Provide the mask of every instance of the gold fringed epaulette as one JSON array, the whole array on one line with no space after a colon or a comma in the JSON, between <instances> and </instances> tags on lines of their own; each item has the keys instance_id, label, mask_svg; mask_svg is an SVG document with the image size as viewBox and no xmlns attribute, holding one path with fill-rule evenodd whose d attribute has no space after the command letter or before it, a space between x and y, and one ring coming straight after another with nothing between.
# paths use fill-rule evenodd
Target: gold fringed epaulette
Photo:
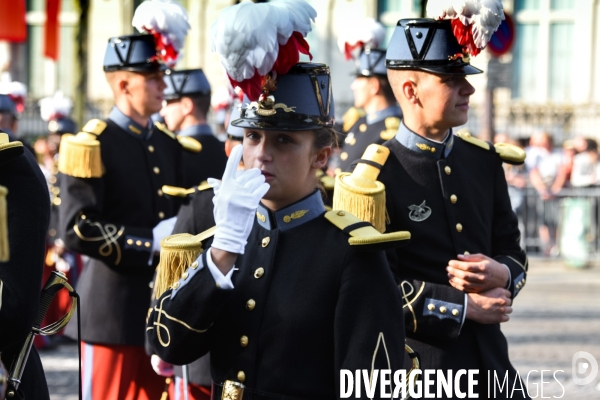
<instances>
[{"instance_id":1,"label":"gold fringed epaulette","mask_svg":"<svg viewBox=\"0 0 600 400\"><path fill-rule=\"evenodd\" d=\"M175 140L177 140L177 136L173 132L168 129L166 125L160 122L154 122L155 126L162 132L168 136Z\"/></svg>"},{"instance_id":2,"label":"gold fringed epaulette","mask_svg":"<svg viewBox=\"0 0 600 400\"><path fill-rule=\"evenodd\" d=\"M177 139L181 146L186 150L194 153L198 153L202 151L202 144L197 140L191 137L187 136L177 136Z\"/></svg>"},{"instance_id":3,"label":"gold fringed epaulette","mask_svg":"<svg viewBox=\"0 0 600 400\"><path fill-rule=\"evenodd\" d=\"M9 244L8 228L7 211L7 203L6 198L8 194L8 190L5 186L0 186L0 262L8 262L10 257Z\"/></svg>"},{"instance_id":4,"label":"gold fringed epaulette","mask_svg":"<svg viewBox=\"0 0 600 400\"><path fill-rule=\"evenodd\" d=\"M385 232L386 218L385 186L377 180L380 170L376 166L365 163L359 161L353 173L341 173L336 176L332 208L335 210L343 210L349 212L362 220L370 223L381 233ZM385 163L389 155L390 151L387 147L372 144L367 147L361 159L381 165Z\"/></svg>"},{"instance_id":5,"label":"gold fringed epaulette","mask_svg":"<svg viewBox=\"0 0 600 400\"><path fill-rule=\"evenodd\" d=\"M390 140L395 137L398 131L401 121L400 117L388 117L384 120L385 128L387 128L380 133L380 138L385 141Z\"/></svg>"},{"instance_id":6,"label":"gold fringed epaulette","mask_svg":"<svg viewBox=\"0 0 600 400\"><path fill-rule=\"evenodd\" d=\"M343 131L347 133L350 129L358 120L366 115L364 111L355 107L351 107L344 115L342 119L343 121Z\"/></svg>"},{"instance_id":7,"label":"gold fringed epaulette","mask_svg":"<svg viewBox=\"0 0 600 400\"><path fill-rule=\"evenodd\" d=\"M99 119L92 119L86 123L82 129L83 132L91 133L97 136L101 134L106 128L107 124L106 122Z\"/></svg>"},{"instance_id":8,"label":"gold fringed epaulette","mask_svg":"<svg viewBox=\"0 0 600 400\"><path fill-rule=\"evenodd\" d=\"M196 187L188 188L189 189L173 186L167 185L163 185L161 189L164 194L169 196L176 197L185 197L189 196L193 194L197 191L202 191L212 188L205 180L201 184Z\"/></svg>"},{"instance_id":9,"label":"gold fringed epaulette","mask_svg":"<svg viewBox=\"0 0 600 400\"><path fill-rule=\"evenodd\" d=\"M98 178L102 176L103 172L100 143L96 138L96 135L88 132L79 132L77 135L67 134L62 135L60 145L59 152L58 169L61 173L75 177L82 178Z\"/></svg>"},{"instance_id":10,"label":"gold fringed epaulette","mask_svg":"<svg viewBox=\"0 0 600 400\"><path fill-rule=\"evenodd\" d=\"M399 246L404 241L408 240L412 237L409 232L405 231L386 233L381 233L370 224L366 223L354 215L346 211L340 210L333 210L325 213L325 218L341 230L349 233L350 237L348 241L351 246L364 246L371 250L380 250Z\"/></svg>"},{"instance_id":11,"label":"gold fringed epaulette","mask_svg":"<svg viewBox=\"0 0 600 400\"><path fill-rule=\"evenodd\" d=\"M514 145L506 143L498 143L494 145L495 151L501 158L505 162L516 165L521 164L525 161L526 155L524 150ZM474 137L467 131L459 131L456 135L465 141L489 151L491 147L489 143Z\"/></svg>"},{"instance_id":12,"label":"gold fringed epaulette","mask_svg":"<svg viewBox=\"0 0 600 400\"><path fill-rule=\"evenodd\" d=\"M157 299L168 289L174 286L178 282L182 275L188 268L192 268L195 261L203 252L202 242L213 236L216 228L217 227L213 227L197 235L192 235L188 233L175 234L164 238L161 242L160 260L157 269L156 280L154 286L154 294Z\"/></svg>"}]
</instances>

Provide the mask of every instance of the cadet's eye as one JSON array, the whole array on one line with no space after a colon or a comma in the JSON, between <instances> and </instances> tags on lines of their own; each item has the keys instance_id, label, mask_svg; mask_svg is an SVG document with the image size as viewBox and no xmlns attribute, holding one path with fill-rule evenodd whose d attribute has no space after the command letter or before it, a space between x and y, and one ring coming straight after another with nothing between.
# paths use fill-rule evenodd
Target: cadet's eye
<instances>
[{"instance_id":1,"label":"cadet's eye","mask_svg":"<svg viewBox=\"0 0 600 400\"><path fill-rule=\"evenodd\" d=\"M250 131L252 132L246 132L246 138L250 140L257 140L259 139L259 135L255 132Z\"/></svg>"},{"instance_id":2,"label":"cadet's eye","mask_svg":"<svg viewBox=\"0 0 600 400\"><path fill-rule=\"evenodd\" d=\"M291 143L294 141L289 136L285 135L279 135L277 139L278 142L284 144Z\"/></svg>"}]
</instances>

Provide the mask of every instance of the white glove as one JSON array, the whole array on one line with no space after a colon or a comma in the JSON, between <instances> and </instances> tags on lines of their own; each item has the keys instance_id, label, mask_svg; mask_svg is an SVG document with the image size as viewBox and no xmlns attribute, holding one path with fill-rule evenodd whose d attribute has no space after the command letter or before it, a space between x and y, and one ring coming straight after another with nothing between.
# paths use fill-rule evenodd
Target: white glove
<instances>
[{"instance_id":1,"label":"white glove","mask_svg":"<svg viewBox=\"0 0 600 400\"><path fill-rule=\"evenodd\" d=\"M246 243L254 222L256 210L260 201L270 188L260 170L256 168L250 169L237 174L237 169L243 153L243 147L239 144L232 151L226 166L221 183L212 179L209 183L214 188L216 193L213 199L216 228L212 247L232 253L243 254Z\"/></svg>"},{"instance_id":2,"label":"white glove","mask_svg":"<svg viewBox=\"0 0 600 400\"><path fill-rule=\"evenodd\" d=\"M176 216L159 222L152 230L153 236L152 249L149 260L148 265L152 265L153 259L155 253L160 252L161 248L160 244L161 240L170 235L174 228L177 218Z\"/></svg>"},{"instance_id":3,"label":"white glove","mask_svg":"<svg viewBox=\"0 0 600 400\"><path fill-rule=\"evenodd\" d=\"M151 364L154 371L160 376L169 377L174 375L174 365L167 363L161 359L158 355L154 354L151 357Z\"/></svg>"}]
</instances>

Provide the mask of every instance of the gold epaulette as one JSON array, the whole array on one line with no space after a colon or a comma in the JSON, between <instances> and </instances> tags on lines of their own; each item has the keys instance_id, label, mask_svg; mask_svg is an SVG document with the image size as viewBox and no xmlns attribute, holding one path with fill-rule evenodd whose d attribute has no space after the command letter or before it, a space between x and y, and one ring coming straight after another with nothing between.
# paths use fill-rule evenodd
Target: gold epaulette
<instances>
[{"instance_id":1,"label":"gold epaulette","mask_svg":"<svg viewBox=\"0 0 600 400\"><path fill-rule=\"evenodd\" d=\"M350 238L348 240L349 244L355 246L364 246L375 245L392 242L398 242L410 239L411 235L406 231L388 233L384 234L375 229L372 225L363 223L365 222L349 212L341 210L333 210L325 213L325 218L341 230L344 231L349 231ZM357 226L352 230L353 224Z\"/></svg>"},{"instance_id":2,"label":"gold epaulette","mask_svg":"<svg viewBox=\"0 0 600 400\"><path fill-rule=\"evenodd\" d=\"M97 136L101 134L106 128L107 124L106 122L99 119L92 119L86 123L82 129L83 132L91 133Z\"/></svg>"},{"instance_id":3,"label":"gold epaulette","mask_svg":"<svg viewBox=\"0 0 600 400\"><path fill-rule=\"evenodd\" d=\"M385 141L390 140L395 137L398 131L401 121L400 117L387 117L384 122L386 129L380 133L380 138Z\"/></svg>"},{"instance_id":4,"label":"gold epaulette","mask_svg":"<svg viewBox=\"0 0 600 400\"><path fill-rule=\"evenodd\" d=\"M526 155L524 150L514 145L506 143L499 143L494 145L495 151L501 158L504 161L511 164L521 164L525 161ZM489 151L491 147L489 143L474 137L467 131L459 131L456 135L465 141Z\"/></svg>"},{"instance_id":5,"label":"gold epaulette","mask_svg":"<svg viewBox=\"0 0 600 400\"><path fill-rule=\"evenodd\" d=\"M342 119L343 121L343 131L347 133L350 129L358 120L366 115L364 111L355 107L351 107L344 115Z\"/></svg>"},{"instance_id":6,"label":"gold epaulette","mask_svg":"<svg viewBox=\"0 0 600 400\"><path fill-rule=\"evenodd\" d=\"M332 208L335 210L343 210L355 215L362 220L370 223L380 232L384 232L386 220L385 187L381 182L377 181L380 170L376 165L380 165L384 165L389 155L390 151L387 147L371 144L366 149L361 159L369 161L375 164L375 165L359 162L353 173L341 173L336 176Z\"/></svg>"},{"instance_id":7,"label":"gold epaulette","mask_svg":"<svg viewBox=\"0 0 600 400\"><path fill-rule=\"evenodd\" d=\"M169 288L174 286L185 271L189 268L194 268L194 263L204 250L201 243L213 236L216 228L217 227L213 227L197 235L192 235L188 233L184 233L172 235L165 238L161 241L160 261L157 270L156 280L154 286L154 294L157 299Z\"/></svg>"},{"instance_id":8,"label":"gold epaulette","mask_svg":"<svg viewBox=\"0 0 600 400\"><path fill-rule=\"evenodd\" d=\"M173 139L176 140L177 138L176 134L169 130L166 125L160 122L154 122L155 126L162 132Z\"/></svg>"},{"instance_id":9,"label":"gold epaulette","mask_svg":"<svg viewBox=\"0 0 600 400\"><path fill-rule=\"evenodd\" d=\"M205 180L201 184L196 187L189 188L189 189L178 187L167 185L163 185L161 189L164 194L169 196L176 197L186 197L193 194L197 191L202 191L212 188Z\"/></svg>"},{"instance_id":10,"label":"gold epaulette","mask_svg":"<svg viewBox=\"0 0 600 400\"><path fill-rule=\"evenodd\" d=\"M194 153L198 153L202 151L202 144L197 140L191 137L187 136L177 136L177 139L181 146L186 150Z\"/></svg>"},{"instance_id":11,"label":"gold epaulette","mask_svg":"<svg viewBox=\"0 0 600 400\"><path fill-rule=\"evenodd\" d=\"M77 135L67 134L62 135L59 150L58 169L61 173L75 177L82 178L98 178L102 176L103 172L100 144L95 133L84 132L77 133Z\"/></svg>"}]
</instances>

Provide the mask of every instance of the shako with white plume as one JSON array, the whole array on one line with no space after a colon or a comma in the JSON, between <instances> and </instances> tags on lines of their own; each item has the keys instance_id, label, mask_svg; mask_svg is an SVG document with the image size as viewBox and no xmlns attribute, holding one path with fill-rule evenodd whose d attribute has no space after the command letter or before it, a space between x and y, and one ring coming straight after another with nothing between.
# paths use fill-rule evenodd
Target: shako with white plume
<instances>
[{"instance_id":1,"label":"shako with white plume","mask_svg":"<svg viewBox=\"0 0 600 400\"><path fill-rule=\"evenodd\" d=\"M368 77L378 75L383 77L387 77L387 71L385 63L385 50L382 46L385 39L385 29L382 24L371 18L356 20L348 22L342 30L338 39L338 45L347 60L354 59L356 66L356 76L361 76Z\"/></svg>"},{"instance_id":2,"label":"shako with white plume","mask_svg":"<svg viewBox=\"0 0 600 400\"><path fill-rule=\"evenodd\" d=\"M58 91L52 96L42 98L39 102L41 119L48 123L48 131L54 133L61 134L68 133L73 134L77 133L77 127L74 121L69 117L73 106L72 100L65 96L62 91Z\"/></svg>"}]
</instances>

